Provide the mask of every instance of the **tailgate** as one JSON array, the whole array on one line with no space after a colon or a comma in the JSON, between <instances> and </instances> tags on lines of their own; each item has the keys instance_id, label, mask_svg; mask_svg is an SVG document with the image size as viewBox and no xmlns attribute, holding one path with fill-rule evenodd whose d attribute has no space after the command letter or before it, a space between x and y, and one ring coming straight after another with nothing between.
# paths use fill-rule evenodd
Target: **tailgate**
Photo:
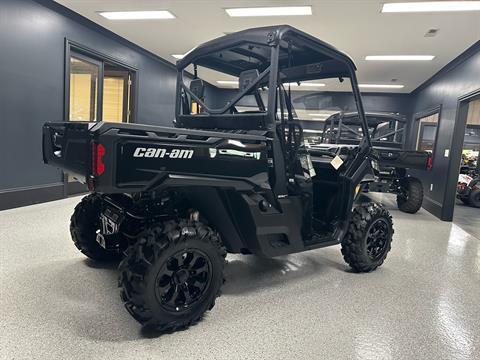
<instances>
[{"instance_id":1,"label":"tailgate","mask_svg":"<svg viewBox=\"0 0 480 360\"><path fill-rule=\"evenodd\" d=\"M59 122L57 123L45 123L43 127L43 136L42 143L43 159L44 163L60 168L73 175L80 181L85 182L89 172L91 160L91 136L89 129L96 123L80 122Z\"/></svg>"},{"instance_id":2,"label":"tailgate","mask_svg":"<svg viewBox=\"0 0 480 360\"><path fill-rule=\"evenodd\" d=\"M430 164L430 160L431 154L425 151L410 151L394 149L378 149L377 147L376 151L380 165L381 166L387 166L399 168L412 169L416 169L425 170L429 169Z\"/></svg>"}]
</instances>

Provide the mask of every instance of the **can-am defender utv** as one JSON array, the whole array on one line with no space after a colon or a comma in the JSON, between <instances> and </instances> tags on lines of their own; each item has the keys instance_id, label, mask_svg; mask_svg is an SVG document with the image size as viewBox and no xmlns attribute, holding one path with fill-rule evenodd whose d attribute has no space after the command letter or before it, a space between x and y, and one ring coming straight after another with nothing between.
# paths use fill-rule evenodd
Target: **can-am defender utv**
<instances>
[{"instance_id":1,"label":"can-am defender utv","mask_svg":"<svg viewBox=\"0 0 480 360\"><path fill-rule=\"evenodd\" d=\"M45 162L64 169L87 183L91 193L78 204L71 219L71 235L78 249L94 260L119 260L121 297L129 313L143 325L165 332L184 328L199 320L205 311L212 308L224 282L223 271L227 252L259 255L271 257L304 251L341 243L343 257L355 272L369 272L381 265L390 249L393 231L391 217L386 209L360 195L361 182L372 170L371 145L352 59L320 40L289 26L275 26L247 30L224 36L201 45L177 62L178 75L175 128L130 124L62 122L45 124L43 131L43 154ZM328 78L350 80L364 131L363 141L357 146L332 145L329 149L307 151L304 145L302 128L293 116L290 94L282 84ZM239 90L221 106L217 94L207 102L209 92L201 78L187 79L187 66L197 75L197 68L202 67L238 78ZM258 110L242 112L235 106L246 97L254 100ZM268 98L265 104L258 92L267 89Z\"/></svg>"},{"instance_id":2,"label":"can-am defender utv","mask_svg":"<svg viewBox=\"0 0 480 360\"><path fill-rule=\"evenodd\" d=\"M361 189L366 192L374 192L391 193L397 195L397 205L400 210L407 213L415 213L421 208L423 200L423 185L419 179L408 174L407 169L430 171L432 160L431 153L424 151L406 150L405 136L406 118L398 114L381 112L367 112L366 115L369 133L375 156L378 160L379 168L375 180ZM323 121L302 120L301 124L304 129L307 147L321 147L325 144L359 144L363 137L360 120L357 112L340 112L334 112Z\"/></svg>"}]
</instances>

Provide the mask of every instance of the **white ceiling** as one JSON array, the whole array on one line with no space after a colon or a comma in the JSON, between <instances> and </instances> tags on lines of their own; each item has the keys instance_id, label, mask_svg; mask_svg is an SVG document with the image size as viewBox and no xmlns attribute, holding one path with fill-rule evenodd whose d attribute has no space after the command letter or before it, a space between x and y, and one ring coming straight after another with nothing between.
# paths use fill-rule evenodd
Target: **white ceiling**
<instances>
[{"instance_id":1,"label":"white ceiling","mask_svg":"<svg viewBox=\"0 0 480 360\"><path fill-rule=\"evenodd\" d=\"M361 83L392 83L391 79L398 79L396 83L406 85L403 89L388 90L409 93L470 46L480 39L480 12L436 13L413 13L382 14L380 10L384 1L370 0L312 0L308 1L284 0L93 0L56 0L56 1L106 28L173 63L177 61L170 54L182 54L201 43L224 34L252 27L280 24L289 24L313 35L329 43L352 56L358 67L358 78ZM231 18L225 13L224 8L239 7L311 5L313 16ZM128 10L169 10L175 15L176 19L166 20L134 20L112 21L102 17L96 12L103 11L125 11ZM435 55L434 61L406 62L394 62L364 61L365 55ZM430 28L440 29L435 37L423 37ZM206 78L215 85L216 78ZM377 89L364 89L361 91L380 91Z\"/></svg>"}]
</instances>

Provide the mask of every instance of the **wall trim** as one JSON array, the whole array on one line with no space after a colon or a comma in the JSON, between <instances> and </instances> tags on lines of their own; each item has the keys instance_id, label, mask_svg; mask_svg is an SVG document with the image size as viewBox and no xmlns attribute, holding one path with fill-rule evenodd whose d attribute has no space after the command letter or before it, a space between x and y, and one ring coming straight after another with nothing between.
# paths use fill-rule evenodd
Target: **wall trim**
<instances>
[{"instance_id":1,"label":"wall trim","mask_svg":"<svg viewBox=\"0 0 480 360\"><path fill-rule=\"evenodd\" d=\"M0 190L0 210L4 210L14 208L61 199L65 198L64 191L64 182L57 182L48 184L23 187L7 189L8 190Z\"/></svg>"}]
</instances>

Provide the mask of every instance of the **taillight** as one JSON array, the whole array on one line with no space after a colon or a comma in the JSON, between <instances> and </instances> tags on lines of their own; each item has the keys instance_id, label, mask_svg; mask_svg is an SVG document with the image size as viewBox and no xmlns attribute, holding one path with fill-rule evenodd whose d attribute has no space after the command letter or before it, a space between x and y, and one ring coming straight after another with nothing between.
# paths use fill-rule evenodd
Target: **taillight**
<instances>
[{"instance_id":1,"label":"taillight","mask_svg":"<svg viewBox=\"0 0 480 360\"><path fill-rule=\"evenodd\" d=\"M432 169L432 157L430 154L427 159L427 169L430 170Z\"/></svg>"},{"instance_id":2,"label":"taillight","mask_svg":"<svg viewBox=\"0 0 480 360\"><path fill-rule=\"evenodd\" d=\"M99 176L103 174L105 170L105 166L103 160L103 158L105 154L105 148L103 145L98 143L92 142L92 174L95 176Z\"/></svg>"}]
</instances>

